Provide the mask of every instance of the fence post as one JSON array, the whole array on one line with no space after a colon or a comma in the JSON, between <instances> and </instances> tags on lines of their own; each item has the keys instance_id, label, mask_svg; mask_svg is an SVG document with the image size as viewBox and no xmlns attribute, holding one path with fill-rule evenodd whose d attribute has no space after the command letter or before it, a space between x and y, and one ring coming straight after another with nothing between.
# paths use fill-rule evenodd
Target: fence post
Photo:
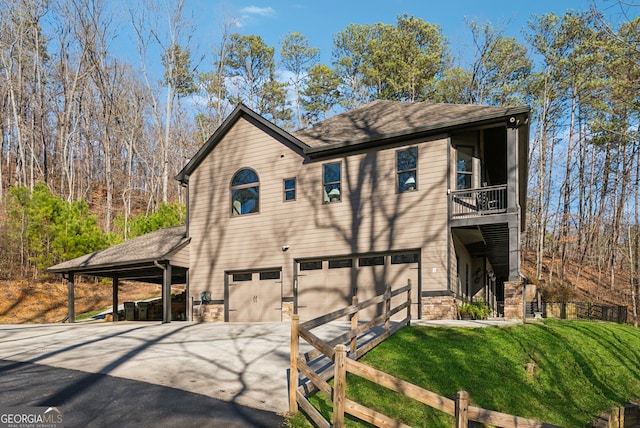
<instances>
[{"instance_id":1,"label":"fence post","mask_svg":"<svg viewBox=\"0 0 640 428\"><path fill-rule=\"evenodd\" d=\"M385 306L384 310L385 312L385 332L389 333L390 329L390 321L391 299L391 285L387 285L386 287L385 294Z\"/></svg>"},{"instance_id":2,"label":"fence post","mask_svg":"<svg viewBox=\"0 0 640 428\"><path fill-rule=\"evenodd\" d=\"M289 385L289 409L290 413L297 413L298 409L297 402L298 374L297 362L299 343L298 329L299 323L299 314L294 314L291 318L291 328L290 351L290 362Z\"/></svg>"},{"instance_id":3,"label":"fence post","mask_svg":"<svg viewBox=\"0 0 640 428\"><path fill-rule=\"evenodd\" d=\"M468 428L468 411L469 395L467 391L462 390L457 392L456 400L455 404L455 408L456 428Z\"/></svg>"},{"instance_id":4,"label":"fence post","mask_svg":"<svg viewBox=\"0 0 640 428\"><path fill-rule=\"evenodd\" d=\"M408 318L407 326L411 326L411 308L412 304L411 297L412 286L411 279L408 279L407 284L409 285L409 289L407 292L407 299L408 303L407 310L407 320Z\"/></svg>"},{"instance_id":5,"label":"fence post","mask_svg":"<svg viewBox=\"0 0 640 428\"><path fill-rule=\"evenodd\" d=\"M356 349L357 351L357 335L354 335L350 342L350 352L353 358L357 360ZM359 318L359 311L355 311L351 316L351 330L356 331L358 326ZM352 305L358 305L358 297L354 296L352 299Z\"/></svg>"},{"instance_id":6,"label":"fence post","mask_svg":"<svg viewBox=\"0 0 640 428\"><path fill-rule=\"evenodd\" d=\"M346 346L341 344L335 347L334 368L334 378L333 401L333 428L340 428L344 427L344 412L346 388Z\"/></svg>"}]
</instances>

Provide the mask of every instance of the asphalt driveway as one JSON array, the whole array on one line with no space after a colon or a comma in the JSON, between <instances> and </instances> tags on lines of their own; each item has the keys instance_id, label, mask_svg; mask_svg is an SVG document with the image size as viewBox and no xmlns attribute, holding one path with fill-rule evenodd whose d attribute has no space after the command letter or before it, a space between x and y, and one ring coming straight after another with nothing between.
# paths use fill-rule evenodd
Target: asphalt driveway
<instances>
[{"instance_id":1,"label":"asphalt driveway","mask_svg":"<svg viewBox=\"0 0 640 428\"><path fill-rule=\"evenodd\" d=\"M187 427L272 428L285 426L284 418L276 413L255 409L173 388L106 375L52 367L44 365L0 360L0 400L2 411L9 411L14 408L35 407L46 409L52 406L62 412L62 423L66 428L115 427L149 427L178 428Z\"/></svg>"}]
</instances>

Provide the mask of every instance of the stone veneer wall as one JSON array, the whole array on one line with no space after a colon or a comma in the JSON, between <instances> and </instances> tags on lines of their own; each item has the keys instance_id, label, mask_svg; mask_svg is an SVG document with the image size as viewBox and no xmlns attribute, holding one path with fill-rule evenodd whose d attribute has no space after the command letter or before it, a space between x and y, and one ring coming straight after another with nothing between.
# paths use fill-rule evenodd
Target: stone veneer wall
<instances>
[{"instance_id":1,"label":"stone veneer wall","mask_svg":"<svg viewBox=\"0 0 640 428\"><path fill-rule=\"evenodd\" d=\"M505 320L520 321L524 320L524 293L523 295L524 287L524 281L512 281L504 283L504 316Z\"/></svg>"},{"instance_id":2,"label":"stone veneer wall","mask_svg":"<svg viewBox=\"0 0 640 428\"><path fill-rule=\"evenodd\" d=\"M452 320L457 318L456 302L454 296L448 295L450 296L438 296L422 297L422 319L427 320Z\"/></svg>"},{"instance_id":3,"label":"stone veneer wall","mask_svg":"<svg viewBox=\"0 0 640 428\"><path fill-rule=\"evenodd\" d=\"M214 304L211 303L207 304L203 304L201 308L201 312L200 319L196 320L194 316L194 321L217 322L224 322L224 304Z\"/></svg>"},{"instance_id":4,"label":"stone veneer wall","mask_svg":"<svg viewBox=\"0 0 640 428\"><path fill-rule=\"evenodd\" d=\"M293 302L283 302L282 305L282 321L291 321L291 318L293 314L294 309L294 305Z\"/></svg>"}]
</instances>

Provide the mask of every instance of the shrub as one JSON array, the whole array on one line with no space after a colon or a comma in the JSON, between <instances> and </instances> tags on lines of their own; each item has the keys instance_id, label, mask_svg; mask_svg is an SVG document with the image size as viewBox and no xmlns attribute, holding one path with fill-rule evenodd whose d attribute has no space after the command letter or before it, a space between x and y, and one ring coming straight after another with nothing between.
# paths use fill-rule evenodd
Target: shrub
<instances>
[{"instance_id":1,"label":"shrub","mask_svg":"<svg viewBox=\"0 0 640 428\"><path fill-rule=\"evenodd\" d=\"M543 301L551 303L566 303L571 301L576 297L576 293L573 287L569 285L564 284L552 283L541 288L540 294Z\"/></svg>"},{"instance_id":2,"label":"shrub","mask_svg":"<svg viewBox=\"0 0 640 428\"><path fill-rule=\"evenodd\" d=\"M487 306L484 302L469 302L458 306L458 310L460 314L469 314L472 319L486 319L491 313L491 308Z\"/></svg>"}]
</instances>

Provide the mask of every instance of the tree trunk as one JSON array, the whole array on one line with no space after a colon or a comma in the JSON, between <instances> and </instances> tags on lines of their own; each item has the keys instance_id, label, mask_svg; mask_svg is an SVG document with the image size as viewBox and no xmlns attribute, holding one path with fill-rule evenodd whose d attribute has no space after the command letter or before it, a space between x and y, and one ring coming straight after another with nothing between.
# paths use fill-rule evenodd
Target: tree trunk
<instances>
[{"instance_id":1,"label":"tree trunk","mask_svg":"<svg viewBox=\"0 0 640 428\"><path fill-rule=\"evenodd\" d=\"M563 208L561 221L560 252L561 259L560 274L560 280L563 282L565 278L565 268L568 261L569 233L569 218L571 214L571 175L572 169L571 164L573 139L574 139L575 114L577 105L577 87L574 85L572 89L569 135L567 143L566 164L564 186Z\"/></svg>"}]
</instances>

